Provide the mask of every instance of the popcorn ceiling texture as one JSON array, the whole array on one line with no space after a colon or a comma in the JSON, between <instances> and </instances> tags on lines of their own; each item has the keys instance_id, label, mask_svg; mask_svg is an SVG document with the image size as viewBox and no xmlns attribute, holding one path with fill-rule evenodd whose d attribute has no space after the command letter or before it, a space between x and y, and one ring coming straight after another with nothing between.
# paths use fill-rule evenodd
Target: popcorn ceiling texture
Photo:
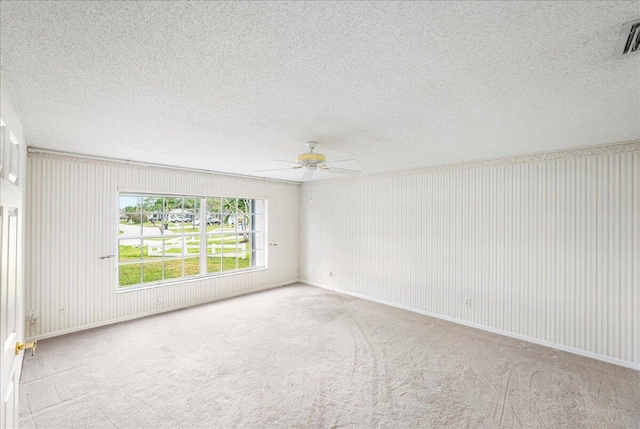
<instances>
[{"instance_id":1,"label":"popcorn ceiling texture","mask_svg":"<svg viewBox=\"0 0 640 429\"><path fill-rule=\"evenodd\" d=\"M300 181L302 171L255 173L255 169L285 167L269 159L294 160L309 139L322 142L317 150L331 159L358 158L364 165L344 163L340 167L361 169L368 174L640 139L640 55L620 59L612 56L621 23L640 17L640 2L291 2L1 2L1 65L25 128L25 138L30 146L68 152Z\"/></svg>"},{"instance_id":2,"label":"popcorn ceiling texture","mask_svg":"<svg viewBox=\"0 0 640 429\"><path fill-rule=\"evenodd\" d=\"M637 427L640 420L640 373L632 370L394 308L308 286L294 285L110 326L40 341L34 358L26 353L20 387L20 427L25 428L161 428L192 427L373 428L443 427L464 428L590 428Z\"/></svg>"}]
</instances>

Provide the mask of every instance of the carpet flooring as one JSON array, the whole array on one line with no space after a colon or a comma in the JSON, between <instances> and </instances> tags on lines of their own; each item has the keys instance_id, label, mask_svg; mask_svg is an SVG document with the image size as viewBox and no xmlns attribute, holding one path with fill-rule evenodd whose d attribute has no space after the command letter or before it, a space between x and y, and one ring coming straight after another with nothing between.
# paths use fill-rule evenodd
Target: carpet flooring
<instances>
[{"instance_id":1,"label":"carpet flooring","mask_svg":"<svg viewBox=\"0 0 640 429\"><path fill-rule=\"evenodd\" d=\"M376 427L529 428L640 428L640 372L594 360L305 285L298 284L40 341L35 356L26 355L20 385L20 426L27 428L181 428L275 427L292 428Z\"/></svg>"}]
</instances>

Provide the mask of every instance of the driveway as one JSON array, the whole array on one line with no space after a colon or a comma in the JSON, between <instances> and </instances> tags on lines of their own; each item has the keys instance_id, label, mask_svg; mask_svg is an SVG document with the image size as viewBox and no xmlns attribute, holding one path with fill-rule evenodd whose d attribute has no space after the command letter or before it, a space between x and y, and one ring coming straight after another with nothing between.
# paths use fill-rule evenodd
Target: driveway
<instances>
[{"instance_id":1,"label":"driveway","mask_svg":"<svg viewBox=\"0 0 640 429\"><path fill-rule=\"evenodd\" d=\"M140 245L140 239L138 238L126 240L127 237L140 237L140 225L130 224L119 224L119 230L124 231L120 236L120 244L129 245ZM143 236L151 236L160 234L160 227L143 227ZM168 230L165 230L163 235L174 235L174 233Z\"/></svg>"}]
</instances>

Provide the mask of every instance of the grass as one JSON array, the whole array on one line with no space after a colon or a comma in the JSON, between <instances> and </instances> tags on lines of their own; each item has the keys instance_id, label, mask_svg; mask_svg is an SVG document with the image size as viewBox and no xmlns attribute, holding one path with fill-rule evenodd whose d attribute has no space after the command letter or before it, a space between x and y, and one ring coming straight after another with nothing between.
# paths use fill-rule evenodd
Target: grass
<instances>
[{"instance_id":1,"label":"grass","mask_svg":"<svg viewBox=\"0 0 640 429\"><path fill-rule=\"evenodd\" d=\"M183 277L183 267L184 269L184 277L197 276L200 271L200 262L199 258L172 259L155 261L150 261L139 264L121 265L119 273L119 285L124 286L140 284L141 278L143 283L157 282L157 281L174 279ZM209 257L207 259L207 273L211 274L220 272L246 268L250 267L250 259Z\"/></svg>"},{"instance_id":2,"label":"grass","mask_svg":"<svg viewBox=\"0 0 640 429\"><path fill-rule=\"evenodd\" d=\"M145 259L149 257L147 244L152 243L161 243L163 238L145 238L143 241L144 245L140 246L126 245L119 245L119 262L131 262L140 260L141 258ZM224 237L235 237L235 234L227 234L227 235L216 237L217 238L208 237L207 241L207 245L224 243L225 248L227 244L230 249L235 249L235 241L227 240L222 241ZM169 248L164 252L167 254L182 254L182 248ZM198 247L194 248L188 248L186 253L195 255L199 254L200 249ZM200 241L199 238L187 243L190 246L200 246ZM239 241L239 243L248 243L248 241Z\"/></svg>"},{"instance_id":3,"label":"grass","mask_svg":"<svg viewBox=\"0 0 640 429\"><path fill-rule=\"evenodd\" d=\"M148 283L185 277L196 276L200 274L200 260L199 256L200 250L200 241L199 236L186 244L193 247L187 249L187 254L195 256L182 258L182 247L165 249L165 259L161 256L149 255L147 243L162 244L163 238L143 238L143 246L119 245L119 262L140 262L131 264L119 265L119 286L133 285L143 283ZM250 267L250 250L246 249L246 259L208 255L207 260L207 274L246 268ZM234 253L236 249L236 240L224 240L225 238L236 237L236 233L230 234L207 236L207 245L223 243L223 249L230 248ZM166 236L165 240L172 241L179 237ZM248 241L240 241L246 244Z\"/></svg>"}]
</instances>

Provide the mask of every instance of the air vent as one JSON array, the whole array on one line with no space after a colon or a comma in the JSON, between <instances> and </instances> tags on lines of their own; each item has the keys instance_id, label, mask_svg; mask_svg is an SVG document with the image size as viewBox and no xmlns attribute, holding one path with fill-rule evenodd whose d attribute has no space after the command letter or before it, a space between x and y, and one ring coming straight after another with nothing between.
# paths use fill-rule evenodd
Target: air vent
<instances>
[{"instance_id":1,"label":"air vent","mask_svg":"<svg viewBox=\"0 0 640 429\"><path fill-rule=\"evenodd\" d=\"M625 56L640 52L639 51L640 45L640 18L623 24L619 35L614 56Z\"/></svg>"}]
</instances>

